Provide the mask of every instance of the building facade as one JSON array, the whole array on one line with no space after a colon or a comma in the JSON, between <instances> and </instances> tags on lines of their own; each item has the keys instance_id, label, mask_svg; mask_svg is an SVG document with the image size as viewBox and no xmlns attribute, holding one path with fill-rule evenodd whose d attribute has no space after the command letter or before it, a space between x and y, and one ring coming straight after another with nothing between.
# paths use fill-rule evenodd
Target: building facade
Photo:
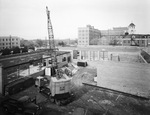
<instances>
[{"instance_id":1,"label":"building facade","mask_svg":"<svg viewBox=\"0 0 150 115\"><path fill-rule=\"evenodd\" d=\"M115 27L112 29L104 30L100 30L96 29L92 26L91 25L87 25L86 27L79 28L78 31L78 46L98 45L116 45L129 46L133 46L146 47L150 46L150 35L148 34L135 34L136 30L135 25L134 23L130 23L129 26L125 27Z\"/></svg>"},{"instance_id":2,"label":"building facade","mask_svg":"<svg viewBox=\"0 0 150 115\"><path fill-rule=\"evenodd\" d=\"M135 30L136 32L135 28L135 24L131 23L128 27L128 33L131 34L135 34Z\"/></svg>"},{"instance_id":3,"label":"building facade","mask_svg":"<svg viewBox=\"0 0 150 115\"><path fill-rule=\"evenodd\" d=\"M122 45L125 46L135 46L144 47L148 47L148 46L150 42L150 35L148 34L135 34L136 30L135 28L135 24L134 23L130 23L128 27L128 34L126 34L122 35Z\"/></svg>"},{"instance_id":4,"label":"building facade","mask_svg":"<svg viewBox=\"0 0 150 115\"><path fill-rule=\"evenodd\" d=\"M126 27L114 27L113 29L103 30L101 30L101 35L104 36L114 36L117 35L115 36L124 35L126 31L127 32L128 32L128 28Z\"/></svg>"},{"instance_id":5,"label":"building facade","mask_svg":"<svg viewBox=\"0 0 150 115\"><path fill-rule=\"evenodd\" d=\"M99 45L108 45L114 40L118 41L120 43L122 36L123 34L124 36L127 31L128 33L128 27L115 27L112 29L104 30L100 30L101 32L101 36L102 36L100 40L100 42L101 44ZM105 38L107 39L107 43L106 40L102 39Z\"/></svg>"},{"instance_id":6,"label":"building facade","mask_svg":"<svg viewBox=\"0 0 150 115\"><path fill-rule=\"evenodd\" d=\"M125 46L135 46L144 47L148 47L150 42L150 34L128 34L130 35L126 35L122 36L122 45Z\"/></svg>"},{"instance_id":7,"label":"building facade","mask_svg":"<svg viewBox=\"0 0 150 115\"><path fill-rule=\"evenodd\" d=\"M78 46L84 46L93 45L92 42L92 40L97 39L99 39L101 36L100 30L94 28L94 26L88 25L86 27L82 27L78 28Z\"/></svg>"},{"instance_id":8,"label":"building facade","mask_svg":"<svg viewBox=\"0 0 150 115\"><path fill-rule=\"evenodd\" d=\"M41 75L42 77L45 73L45 69L48 65L48 68L51 64L51 57L50 59L48 50L42 50L44 51L40 51L28 53L23 54L21 53L16 56L17 55L8 55L4 57L0 57L0 95L3 94L3 95L7 94L7 88L10 84L14 84L15 83L19 80L23 79L27 77L31 77L34 78ZM70 52L62 51L58 51L57 54L57 59L58 67L62 67L68 64L71 60L71 56ZM43 66L40 69L40 62ZM21 87L17 86L17 89Z\"/></svg>"},{"instance_id":9,"label":"building facade","mask_svg":"<svg viewBox=\"0 0 150 115\"><path fill-rule=\"evenodd\" d=\"M0 36L0 51L2 49L16 47L16 46L20 47L20 38L15 36Z\"/></svg>"}]
</instances>

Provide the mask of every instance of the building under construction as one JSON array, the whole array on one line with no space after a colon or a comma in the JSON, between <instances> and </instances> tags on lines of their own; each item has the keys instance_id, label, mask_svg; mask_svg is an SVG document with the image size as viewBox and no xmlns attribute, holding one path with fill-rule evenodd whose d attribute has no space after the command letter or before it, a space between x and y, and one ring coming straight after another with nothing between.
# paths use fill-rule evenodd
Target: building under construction
<instances>
[{"instance_id":1,"label":"building under construction","mask_svg":"<svg viewBox=\"0 0 150 115\"><path fill-rule=\"evenodd\" d=\"M35 78L35 77L40 75L44 75L44 69L46 66L45 62L51 64L51 58L49 56L48 51L47 54L45 50L42 51L39 51L30 53L20 54L4 56L1 56L0 59L1 66L0 67L0 93L4 95L5 93L5 87L7 87L7 85L11 84L22 78L30 76L31 77ZM57 55L58 65L60 67L62 67L68 64L68 62L71 62L71 56L70 52L60 51L58 51L56 55ZM41 65L41 69L40 67Z\"/></svg>"},{"instance_id":2,"label":"building under construction","mask_svg":"<svg viewBox=\"0 0 150 115\"><path fill-rule=\"evenodd\" d=\"M31 82L27 83L27 82L26 77L33 78L32 81L38 76L43 75L41 76L45 75L45 68L50 67L56 67L57 69L67 65L70 61L71 63L71 56L70 52L60 51L55 47L54 38L53 29L50 18L50 12L48 9L48 7L46 7L47 19L47 24L49 43L49 48L47 49L43 49L40 51L33 52L29 53L18 54L14 55L2 56L0 58L1 67L0 65L0 93L4 95L6 95L10 92L8 91L12 91L11 95L12 94L19 92L21 90L34 84L34 82ZM16 83L19 80L23 78L23 82ZM24 84L25 86L22 86L22 84ZM29 85L27 87L26 84L27 84ZM16 87L17 88L12 88L14 87ZM11 85L13 84L15 84L15 85ZM32 80L27 80L30 81ZM25 81L24 79L25 77Z\"/></svg>"}]
</instances>

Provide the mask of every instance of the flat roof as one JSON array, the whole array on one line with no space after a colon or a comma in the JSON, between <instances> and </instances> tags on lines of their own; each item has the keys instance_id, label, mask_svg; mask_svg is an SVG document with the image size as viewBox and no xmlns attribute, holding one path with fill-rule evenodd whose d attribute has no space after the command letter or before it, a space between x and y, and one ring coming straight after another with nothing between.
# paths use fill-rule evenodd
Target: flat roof
<instances>
[{"instance_id":1,"label":"flat roof","mask_svg":"<svg viewBox=\"0 0 150 115\"><path fill-rule=\"evenodd\" d=\"M14 55L2 56L2 58L0 58L0 63L4 68L9 67L17 66L18 65L25 64L29 63L30 60L37 61L41 59L42 57L43 54L44 56L45 51L38 51L36 52L25 53L19 54ZM63 51L58 51L57 54L57 56L70 53L71 52ZM34 56L35 59L33 59ZM41 54L41 58L40 56Z\"/></svg>"}]
</instances>

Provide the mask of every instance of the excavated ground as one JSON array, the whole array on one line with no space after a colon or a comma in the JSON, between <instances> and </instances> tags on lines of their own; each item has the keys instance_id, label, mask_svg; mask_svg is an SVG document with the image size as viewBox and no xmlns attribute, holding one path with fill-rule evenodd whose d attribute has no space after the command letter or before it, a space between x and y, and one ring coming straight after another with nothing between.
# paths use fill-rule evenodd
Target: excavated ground
<instances>
[{"instance_id":1,"label":"excavated ground","mask_svg":"<svg viewBox=\"0 0 150 115\"><path fill-rule=\"evenodd\" d=\"M80 113L82 112L85 115L134 115L149 115L150 111L150 101L148 100L142 100L131 97L125 96L121 94L113 92L108 91L90 86L86 86L81 83L84 82L92 82L93 84L93 80L96 75L96 69L89 66L84 68L80 67L76 74L72 77L71 92L74 94L73 99L70 103L64 106L56 106L58 105L52 103L46 99L43 95L39 94L37 89L34 86L28 89L13 96L13 97L18 98L24 95L35 96L37 97L37 103L43 106L43 109L41 115L50 115L48 114L55 115L84 115ZM5 114L0 111L1 115Z\"/></svg>"}]
</instances>

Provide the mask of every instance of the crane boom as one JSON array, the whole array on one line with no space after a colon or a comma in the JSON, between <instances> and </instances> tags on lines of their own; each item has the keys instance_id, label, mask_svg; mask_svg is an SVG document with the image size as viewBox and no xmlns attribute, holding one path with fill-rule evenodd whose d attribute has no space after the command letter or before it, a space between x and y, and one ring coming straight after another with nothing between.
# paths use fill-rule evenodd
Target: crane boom
<instances>
[{"instance_id":1,"label":"crane boom","mask_svg":"<svg viewBox=\"0 0 150 115\"><path fill-rule=\"evenodd\" d=\"M48 31L49 45L49 53L51 60L51 62L52 66L56 66L57 68L57 58L55 44L54 39L53 28L51 23L50 14L50 10L49 12L48 7L46 7L47 19L47 25Z\"/></svg>"}]
</instances>

